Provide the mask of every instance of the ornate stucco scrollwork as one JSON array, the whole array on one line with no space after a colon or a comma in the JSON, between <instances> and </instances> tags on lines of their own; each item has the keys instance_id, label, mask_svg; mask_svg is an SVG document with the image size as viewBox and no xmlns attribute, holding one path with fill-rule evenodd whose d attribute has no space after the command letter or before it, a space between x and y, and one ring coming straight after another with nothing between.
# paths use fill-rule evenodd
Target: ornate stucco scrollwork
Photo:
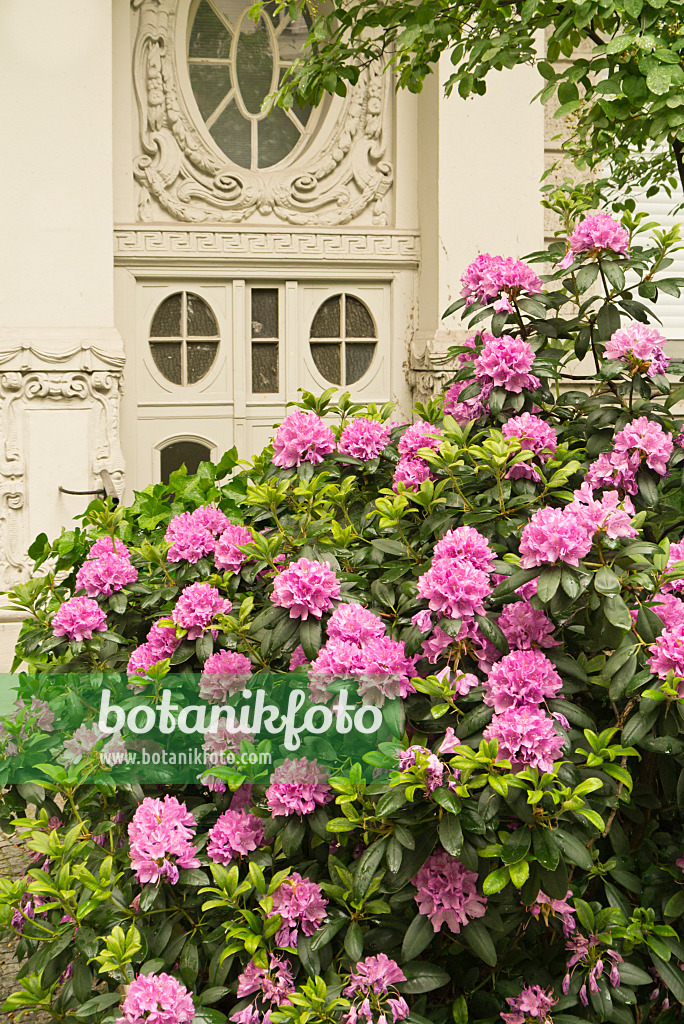
<instances>
[{"instance_id":1,"label":"ornate stucco scrollwork","mask_svg":"<svg viewBox=\"0 0 684 1024\"><path fill-rule=\"evenodd\" d=\"M364 71L343 102L335 100L336 117L324 120L319 131L298 156L284 166L267 171L249 171L230 162L216 147L201 123L195 124L194 103L187 103L180 86L175 54L185 50L177 45L176 34L188 30L176 17L178 9L187 10L185 0L132 0L132 7L139 10L139 23L134 52L135 85L140 115L141 155L134 164L134 173L143 193L138 212L141 221L151 217L150 198L154 199L165 212L178 220L193 223L213 222L240 223L257 214L273 214L290 225L345 225L370 207L374 224L385 225L390 219L384 202L392 184L393 170L387 158L386 130L390 98L389 82L379 68Z\"/></svg>"}]
</instances>

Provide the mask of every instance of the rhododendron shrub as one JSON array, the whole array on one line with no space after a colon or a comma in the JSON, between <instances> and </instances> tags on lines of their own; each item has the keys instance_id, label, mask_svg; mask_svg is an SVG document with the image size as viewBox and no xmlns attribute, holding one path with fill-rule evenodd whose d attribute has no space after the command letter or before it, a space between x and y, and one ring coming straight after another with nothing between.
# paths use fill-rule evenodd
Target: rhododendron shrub
<instances>
[{"instance_id":1,"label":"rhododendron shrub","mask_svg":"<svg viewBox=\"0 0 684 1024\"><path fill-rule=\"evenodd\" d=\"M27 614L16 653L25 664L16 707L0 729L3 826L24 839L29 856L24 877L0 880L0 923L15 945L23 973L6 1009L41 1009L66 1022L241 1024L456 1024L680 1021L684 992L684 456L679 408L684 376L645 302L679 287L661 274L675 235L644 236L638 221L591 214L551 249L524 261L484 254L464 271L458 303L468 323L443 392L415 410L412 422L395 422L391 406L357 406L349 395L304 395L251 464L238 466L235 453L138 493L129 509L93 503L77 526L53 543L41 536L31 548L36 568L10 599ZM286 693L301 687L320 720L347 689L380 714L388 736L358 756L350 741L321 727L320 754L270 743L271 764L249 756L266 749L246 718L232 731L225 721L199 743L212 761L176 782L163 772L128 781L99 756L107 747L125 759L144 744L126 718L113 736L97 730L102 691L113 688L127 713L160 702L166 688L176 704L236 702L267 678Z\"/></svg>"}]
</instances>

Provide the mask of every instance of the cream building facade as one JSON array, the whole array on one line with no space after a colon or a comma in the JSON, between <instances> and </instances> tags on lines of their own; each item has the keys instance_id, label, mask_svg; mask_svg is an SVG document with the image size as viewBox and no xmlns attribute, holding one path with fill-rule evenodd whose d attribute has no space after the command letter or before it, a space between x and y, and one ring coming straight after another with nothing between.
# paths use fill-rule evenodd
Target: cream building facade
<instances>
[{"instance_id":1,"label":"cream building facade","mask_svg":"<svg viewBox=\"0 0 684 1024\"><path fill-rule=\"evenodd\" d=\"M54 537L89 500L60 490L95 491L107 471L123 501L181 464L219 455L234 443L245 457L262 448L300 388L319 392L333 383L362 401L396 400L403 414L444 381L446 351L458 325L444 326L440 314L458 293L458 279L465 266L482 250L520 256L543 245L544 223L538 188L545 158L544 110L531 100L538 87L537 71L526 66L493 78L485 98L443 98L444 64L417 96L394 94L388 78L367 72L346 98L334 97L319 108L262 118L261 101L297 54L307 27L269 14L255 27L242 0L4 0L0 7L0 85L5 145L0 170L4 201L0 285L0 590L28 575L27 547L40 531ZM12 612L0 611L0 669L6 666L18 624Z\"/></svg>"}]
</instances>

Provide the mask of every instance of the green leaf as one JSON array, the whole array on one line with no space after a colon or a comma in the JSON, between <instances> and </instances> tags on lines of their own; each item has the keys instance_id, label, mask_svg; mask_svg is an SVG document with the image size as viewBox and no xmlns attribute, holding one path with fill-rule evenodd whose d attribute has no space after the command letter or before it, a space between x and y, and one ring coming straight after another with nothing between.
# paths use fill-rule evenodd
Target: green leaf
<instances>
[{"instance_id":1,"label":"green leaf","mask_svg":"<svg viewBox=\"0 0 684 1024\"><path fill-rule=\"evenodd\" d=\"M495 967L497 963L497 957L495 947L490 935L486 927L481 921L472 920L461 933L472 950L477 956L490 966Z\"/></svg>"},{"instance_id":2,"label":"green leaf","mask_svg":"<svg viewBox=\"0 0 684 1024\"><path fill-rule=\"evenodd\" d=\"M536 857L541 866L549 871L553 871L557 868L560 857L560 853L558 845L555 840L554 835L549 828L537 827L533 833L533 850Z\"/></svg>"},{"instance_id":3,"label":"green leaf","mask_svg":"<svg viewBox=\"0 0 684 1024\"><path fill-rule=\"evenodd\" d=\"M591 263L580 268L575 274L575 280L579 294L583 293L589 289L596 279L598 275L598 265L595 263Z\"/></svg>"},{"instance_id":4,"label":"green leaf","mask_svg":"<svg viewBox=\"0 0 684 1024\"><path fill-rule=\"evenodd\" d=\"M629 610L623 599L618 596L604 598L602 602L602 607L606 617L611 624L624 631L631 629L632 621Z\"/></svg>"},{"instance_id":5,"label":"green leaf","mask_svg":"<svg viewBox=\"0 0 684 1024\"><path fill-rule=\"evenodd\" d=\"M625 277L624 273L617 263L607 260L602 263L605 276L612 286L620 292L625 288Z\"/></svg>"},{"instance_id":6,"label":"green leaf","mask_svg":"<svg viewBox=\"0 0 684 1024\"><path fill-rule=\"evenodd\" d=\"M396 985L402 994L419 994L429 992L441 988L451 980L450 973L433 963L415 961L401 965L407 980Z\"/></svg>"},{"instance_id":7,"label":"green leaf","mask_svg":"<svg viewBox=\"0 0 684 1024\"><path fill-rule=\"evenodd\" d=\"M561 567L554 565L543 570L538 579L537 590L537 595L542 602L546 603L550 602L557 590L561 580Z\"/></svg>"},{"instance_id":8,"label":"green leaf","mask_svg":"<svg viewBox=\"0 0 684 1024\"><path fill-rule=\"evenodd\" d=\"M360 926L357 922L351 922L345 935L344 942L344 950L353 962L357 962L363 956L363 933Z\"/></svg>"},{"instance_id":9,"label":"green leaf","mask_svg":"<svg viewBox=\"0 0 684 1024\"><path fill-rule=\"evenodd\" d=\"M509 865L524 859L530 848L532 839L532 832L526 825L521 825L508 835L505 840L502 847L501 858L504 864Z\"/></svg>"},{"instance_id":10,"label":"green leaf","mask_svg":"<svg viewBox=\"0 0 684 1024\"><path fill-rule=\"evenodd\" d=\"M668 961L662 959L652 951L650 949L649 953L656 970L660 976L679 1003L684 1003L684 975L679 968L679 965L675 965Z\"/></svg>"},{"instance_id":11,"label":"green leaf","mask_svg":"<svg viewBox=\"0 0 684 1024\"><path fill-rule=\"evenodd\" d=\"M608 596L618 596L621 591L621 587L620 580L613 571L606 566L601 566L597 571L594 577L594 588L599 593Z\"/></svg>"},{"instance_id":12,"label":"green leaf","mask_svg":"<svg viewBox=\"0 0 684 1024\"><path fill-rule=\"evenodd\" d=\"M310 617L301 623L299 634L301 644L308 661L314 661L322 645L322 633L321 624L319 620Z\"/></svg>"},{"instance_id":13,"label":"green leaf","mask_svg":"<svg viewBox=\"0 0 684 1024\"><path fill-rule=\"evenodd\" d=\"M600 340L607 342L610 338L620 326L620 315L618 309L610 303L606 303L600 309L597 318L597 328Z\"/></svg>"},{"instance_id":14,"label":"green leaf","mask_svg":"<svg viewBox=\"0 0 684 1024\"><path fill-rule=\"evenodd\" d=\"M482 884L483 893L487 896L497 893L504 889L510 880L510 870L508 866L504 866L496 869L486 876Z\"/></svg>"},{"instance_id":15,"label":"green leaf","mask_svg":"<svg viewBox=\"0 0 684 1024\"><path fill-rule=\"evenodd\" d=\"M661 95L668 92L672 84L672 74L669 67L658 66L651 69L648 73L646 79L646 83L650 91L657 95Z\"/></svg>"},{"instance_id":16,"label":"green leaf","mask_svg":"<svg viewBox=\"0 0 684 1024\"><path fill-rule=\"evenodd\" d=\"M438 830L440 841L445 850L454 857L459 857L463 846L463 834L460 822L456 815L448 813L441 818Z\"/></svg>"},{"instance_id":17,"label":"green leaf","mask_svg":"<svg viewBox=\"0 0 684 1024\"><path fill-rule=\"evenodd\" d=\"M486 616L477 614L475 617L477 625L484 637L492 643L501 654L506 655L509 653L509 647L507 639L499 626Z\"/></svg>"},{"instance_id":18,"label":"green leaf","mask_svg":"<svg viewBox=\"0 0 684 1024\"><path fill-rule=\"evenodd\" d=\"M364 851L357 861L352 890L353 898L358 901L365 895L383 858L387 844L385 839L377 841Z\"/></svg>"},{"instance_id":19,"label":"green leaf","mask_svg":"<svg viewBox=\"0 0 684 1024\"><path fill-rule=\"evenodd\" d=\"M330 922L315 932L311 942L312 951L316 951L322 948L333 939L336 934L347 924L348 918L344 917Z\"/></svg>"},{"instance_id":20,"label":"green leaf","mask_svg":"<svg viewBox=\"0 0 684 1024\"><path fill-rule=\"evenodd\" d=\"M406 931L402 945L401 954L402 962L416 959L431 942L435 934L433 927L429 919L419 913L413 920Z\"/></svg>"},{"instance_id":21,"label":"green leaf","mask_svg":"<svg viewBox=\"0 0 684 1024\"><path fill-rule=\"evenodd\" d=\"M441 787L434 791L433 799L442 807L456 816L461 810L461 803L458 797L449 789Z\"/></svg>"},{"instance_id":22,"label":"green leaf","mask_svg":"<svg viewBox=\"0 0 684 1024\"><path fill-rule=\"evenodd\" d=\"M197 944L193 941L187 941L183 947L179 960L179 967L181 976L185 984L190 988L194 989L199 969L199 958Z\"/></svg>"}]
</instances>

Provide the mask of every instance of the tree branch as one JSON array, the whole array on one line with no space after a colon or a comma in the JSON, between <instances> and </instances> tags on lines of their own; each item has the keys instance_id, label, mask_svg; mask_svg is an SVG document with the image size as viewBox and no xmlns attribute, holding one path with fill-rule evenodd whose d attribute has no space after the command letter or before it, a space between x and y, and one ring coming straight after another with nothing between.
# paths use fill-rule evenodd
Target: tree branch
<instances>
[{"instance_id":1,"label":"tree branch","mask_svg":"<svg viewBox=\"0 0 684 1024\"><path fill-rule=\"evenodd\" d=\"M682 188L684 189L684 146L679 140L673 137L671 141L672 150L675 158L680 179L682 184Z\"/></svg>"}]
</instances>

